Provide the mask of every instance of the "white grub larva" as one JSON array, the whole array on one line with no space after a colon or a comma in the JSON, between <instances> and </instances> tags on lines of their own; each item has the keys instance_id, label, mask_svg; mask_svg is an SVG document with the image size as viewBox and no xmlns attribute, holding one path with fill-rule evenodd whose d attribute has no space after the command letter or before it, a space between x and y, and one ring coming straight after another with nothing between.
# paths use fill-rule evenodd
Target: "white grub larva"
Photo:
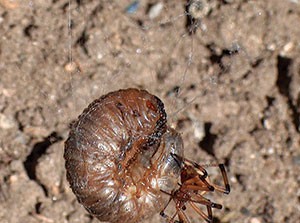
<instances>
[{"instance_id":1,"label":"white grub larva","mask_svg":"<svg viewBox=\"0 0 300 223\"><path fill-rule=\"evenodd\" d=\"M100 220L114 223L121 222L140 222L144 219L149 218L158 212L169 222L176 222L175 217L178 216L179 222L189 222L183 211L185 204L190 203L195 206L193 199L203 199L197 203L204 204L207 208L208 214L198 210L203 218L210 223L212 219L211 208L220 208L221 206L205 199L202 195L208 191L218 190L229 194L229 187L224 167L220 165L225 184L224 188L213 184L209 182L206 171L200 166L184 158L182 140L179 134L167 125L167 118L162 100L144 90L132 89L126 89L113 92L103 96L93 102L85 109L76 122L72 124L69 136L65 144L65 154L67 177L71 187L79 202L85 207L88 212ZM176 212L174 217L168 217L164 212L165 208L172 199L176 204Z\"/></svg>"}]
</instances>

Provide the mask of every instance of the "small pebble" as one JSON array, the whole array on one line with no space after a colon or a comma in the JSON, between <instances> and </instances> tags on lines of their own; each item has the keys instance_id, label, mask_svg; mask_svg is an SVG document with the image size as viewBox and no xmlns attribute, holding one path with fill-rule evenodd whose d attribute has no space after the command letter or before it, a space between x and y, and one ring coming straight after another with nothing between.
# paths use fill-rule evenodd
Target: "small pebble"
<instances>
[{"instance_id":1,"label":"small pebble","mask_svg":"<svg viewBox=\"0 0 300 223\"><path fill-rule=\"evenodd\" d=\"M16 123L13 118L8 117L1 113L0 114L0 128L3 129L10 129L16 126Z\"/></svg>"},{"instance_id":2,"label":"small pebble","mask_svg":"<svg viewBox=\"0 0 300 223\"><path fill-rule=\"evenodd\" d=\"M267 130L271 130L276 125L275 120L270 118L265 118L267 119L263 119L263 125Z\"/></svg>"},{"instance_id":3,"label":"small pebble","mask_svg":"<svg viewBox=\"0 0 300 223\"><path fill-rule=\"evenodd\" d=\"M137 10L139 6L139 1L135 1L133 2L127 7L125 11L127 12L125 13L131 14L135 13Z\"/></svg>"},{"instance_id":4,"label":"small pebble","mask_svg":"<svg viewBox=\"0 0 300 223\"><path fill-rule=\"evenodd\" d=\"M230 178L230 182L235 183L237 183L238 182L236 177L235 176L231 176Z\"/></svg>"},{"instance_id":5,"label":"small pebble","mask_svg":"<svg viewBox=\"0 0 300 223\"><path fill-rule=\"evenodd\" d=\"M194 136L197 140L201 140L205 137L205 133L204 124L201 122L194 120L193 120Z\"/></svg>"},{"instance_id":6,"label":"small pebble","mask_svg":"<svg viewBox=\"0 0 300 223\"><path fill-rule=\"evenodd\" d=\"M261 223L261 220L258 218L255 217L250 219L250 223Z\"/></svg>"},{"instance_id":7,"label":"small pebble","mask_svg":"<svg viewBox=\"0 0 300 223\"><path fill-rule=\"evenodd\" d=\"M150 19L153 19L159 16L163 8L163 3L161 2L159 2L151 6L149 10L148 15Z\"/></svg>"},{"instance_id":8,"label":"small pebble","mask_svg":"<svg viewBox=\"0 0 300 223\"><path fill-rule=\"evenodd\" d=\"M18 176L15 174L14 174L10 176L8 180L9 184L13 184L17 182L18 180Z\"/></svg>"},{"instance_id":9,"label":"small pebble","mask_svg":"<svg viewBox=\"0 0 300 223\"><path fill-rule=\"evenodd\" d=\"M293 42L289 42L283 46L283 49L282 49L280 54L284 56L289 54L294 48L295 47Z\"/></svg>"},{"instance_id":10,"label":"small pebble","mask_svg":"<svg viewBox=\"0 0 300 223\"><path fill-rule=\"evenodd\" d=\"M208 14L211 9L211 7L208 1L206 0L192 0L189 5L188 10L189 15L193 18L196 19L200 19L204 17Z\"/></svg>"},{"instance_id":11,"label":"small pebble","mask_svg":"<svg viewBox=\"0 0 300 223\"><path fill-rule=\"evenodd\" d=\"M76 71L80 70L79 65L75 62L70 62L66 64L64 68L65 70L66 71L71 73Z\"/></svg>"},{"instance_id":12,"label":"small pebble","mask_svg":"<svg viewBox=\"0 0 300 223\"><path fill-rule=\"evenodd\" d=\"M271 51L277 50L276 49L276 44L272 43L268 45L267 44L267 49Z\"/></svg>"},{"instance_id":13,"label":"small pebble","mask_svg":"<svg viewBox=\"0 0 300 223\"><path fill-rule=\"evenodd\" d=\"M273 153L275 152L273 147L269 147L271 148L267 148L269 149L267 151L269 155L275 154Z\"/></svg>"}]
</instances>

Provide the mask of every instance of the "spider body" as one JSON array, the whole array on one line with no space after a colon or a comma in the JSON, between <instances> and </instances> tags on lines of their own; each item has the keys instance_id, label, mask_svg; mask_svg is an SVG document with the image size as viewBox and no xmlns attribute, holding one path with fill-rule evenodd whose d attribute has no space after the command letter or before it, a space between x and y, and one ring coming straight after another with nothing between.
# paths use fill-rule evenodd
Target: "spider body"
<instances>
[{"instance_id":1,"label":"spider body","mask_svg":"<svg viewBox=\"0 0 300 223\"><path fill-rule=\"evenodd\" d=\"M191 206L205 221L211 223L213 219L212 216L212 208L222 209L222 205L212 202L208 199L203 196L205 194L209 192L218 191L227 194L230 192L230 187L228 181L227 175L223 164L218 165L220 169L222 174L225 187L218 186L210 182L208 175L204 167L187 159L172 153L172 157L176 160L177 164L181 166L181 170L180 177L181 182L178 189L174 190L171 193L164 191L161 192L168 194L170 197L169 201L165 207L161 212L161 216L167 219L169 223L189 223L190 221L185 212L187 205ZM176 210L175 214L171 217L165 214L164 212L167 207L172 200L174 201ZM200 209L196 204L200 204L206 206L207 210L207 214ZM179 220L175 220L177 215Z\"/></svg>"}]
</instances>

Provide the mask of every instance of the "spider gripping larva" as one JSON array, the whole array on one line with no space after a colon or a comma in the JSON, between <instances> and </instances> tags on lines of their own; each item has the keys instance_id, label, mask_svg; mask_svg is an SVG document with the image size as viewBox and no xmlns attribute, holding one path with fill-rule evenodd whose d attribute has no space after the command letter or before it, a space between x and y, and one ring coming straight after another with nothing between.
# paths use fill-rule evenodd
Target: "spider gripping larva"
<instances>
[{"instance_id":1,"label":"spider gripping larva","mask_svg":"<svg viewBox=\"0 0 300 223\"><path fill-rule=\"evenodd\" d=\"M159 213L170 222L175 222L176 214L180 222L189 222L184 212L185 204L190 204L206 221L211 221L211 208L220 208L220 205L211 202L202 196L206 192L216 190L224 192L229 192L228 180L223 165L221 168L225 184L225 188L210 183L206 172L204 168L184 158L182 139L176 131L167 125L167 119L163 104L160 99L144 90L132 89L127 89L108 93L91 103L71 126L70 134L65 144L65 150L64 157L66 162L67 178L74 193L81 204L85 207L88 212L100 220L114 223L123 222L135 223ZM176 213L171 219L163 212L172 199L176 205ZM196 207L197 203L207 206L208 215Z\"/></svg>"}]
</instances>

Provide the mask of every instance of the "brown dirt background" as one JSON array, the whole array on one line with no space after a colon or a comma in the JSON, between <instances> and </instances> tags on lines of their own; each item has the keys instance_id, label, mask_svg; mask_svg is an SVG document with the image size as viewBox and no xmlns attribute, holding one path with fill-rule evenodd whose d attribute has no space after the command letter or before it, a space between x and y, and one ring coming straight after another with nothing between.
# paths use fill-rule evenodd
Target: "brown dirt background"
<instances>
[{"instance_id":1,"label":"brown dirt background","mask_svg":"<svg viewBox=\"0 0 300 223\"><path fill-rule=\"evenodd\" d=\"M210 13L198 22L199 26L194 35L189 35L186 28L187 17L184 13L186 1L161 1L164 5L162 12L154 19L149 19L147 8L158 1L144 0L135 14L128 14L124 12L130 1L72 0L70 8L67 0L54 0L18 1L0 0L0 222L5 223L97 222L77 202L66 181L63 156L63 144L68 135L68 126L92 100L110 91L130 87L144 88L161 98L164 102L169 116L169 121L184 137L186 157L201 163L225 162L232 190L229 196L215 194L212 199L224 205L223 211L214 210L215 222L247 222L251 223L268 222L300 222L300 147L299 143L300 91L300 2L287 0L257 1L238 0L228 1L210 1ZM146 222L164 222L158 215ZM220 175L215 169L209 170L213 177ZM70 11L72 32L67 28ZM203 222L195 214L192 222Z\"/></svg>"}]
</instances>

